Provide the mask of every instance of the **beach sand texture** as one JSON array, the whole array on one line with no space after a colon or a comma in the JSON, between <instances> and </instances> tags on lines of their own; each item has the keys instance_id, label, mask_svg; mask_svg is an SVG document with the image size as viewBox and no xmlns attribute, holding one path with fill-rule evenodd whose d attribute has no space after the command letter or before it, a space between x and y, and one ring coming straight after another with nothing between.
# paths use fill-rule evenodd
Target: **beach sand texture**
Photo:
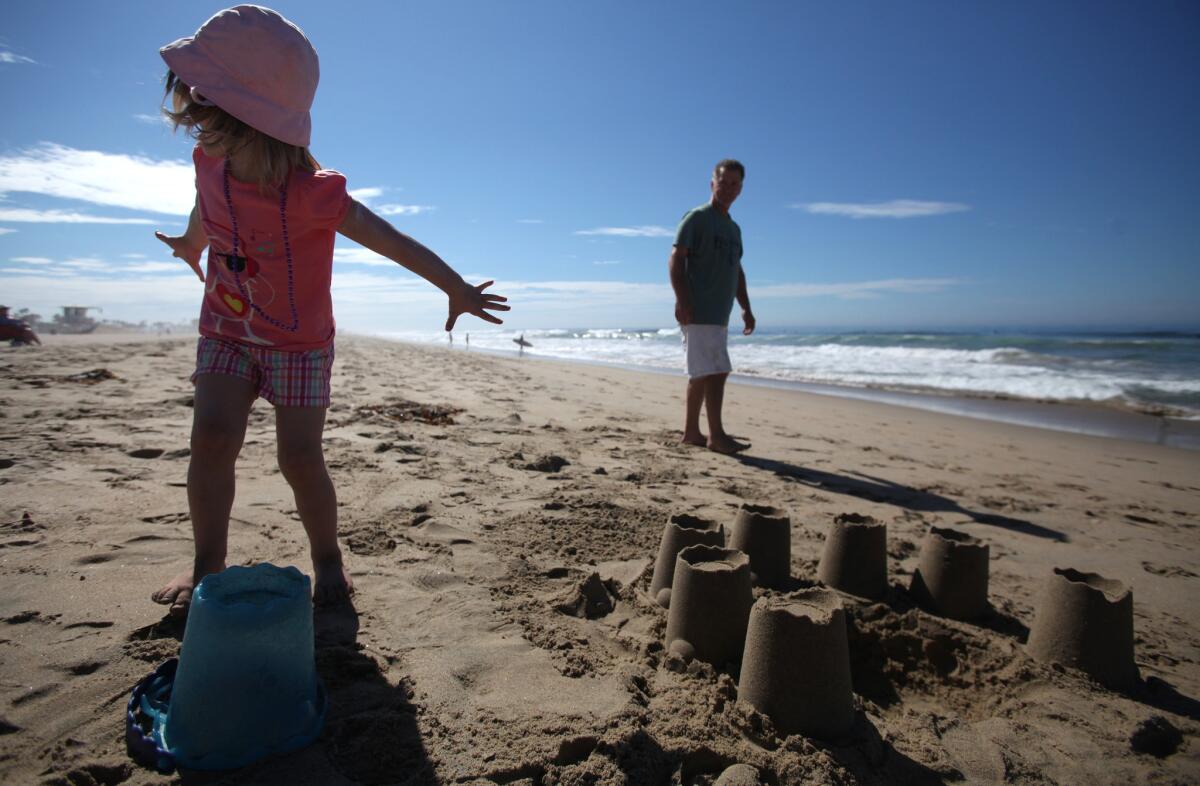
<instances>
[{"instance_id":1,"label":"beach sand texture","mask_svg":"<svg viewBox=\"0 0 1200 786\"><path fill-rule=\"evenodd\" d=\"M316 613L316 661L331 700L325 730L312 747L220 776L187 777L189 784L712 784L730 765L751 764L769 784L1106 784L1200 783L1200 452L1011 426L784 390L730 385L726 427L754 447L739 459L677 445L684 381L679 377L340 337L325 445L338 492L343 545L358 591L353 608ZM133 683L178 651L181 632L148 597L191 560L185 492L194 338L52 337L42 349L0 349L0 783L141 784L181 782L131 764L124 750L123 711ZM849 736L832 742L784 735L737 696L736 675L670 656L662 646L668 614L648 593L654 559L669 515L686 512L730 526L744 503L777 506L791 520L791 591L813 586L824 538L838 515L869 516L887 525L887 594L878 602L843 595L857 716ZM1134 592L1135 660L1144 681L1128 693L1112 692L1074 671L1036 661L1024 651L1039 592L1055 567L1118 579ZM275 461L274 414L260 402L251 414L230 533L230 564L269 561L310 571L304 534ZM918 609L907 591L930 525L962 531L990 546L989 612L969 624Z\"/></svg>"}]
</instances>

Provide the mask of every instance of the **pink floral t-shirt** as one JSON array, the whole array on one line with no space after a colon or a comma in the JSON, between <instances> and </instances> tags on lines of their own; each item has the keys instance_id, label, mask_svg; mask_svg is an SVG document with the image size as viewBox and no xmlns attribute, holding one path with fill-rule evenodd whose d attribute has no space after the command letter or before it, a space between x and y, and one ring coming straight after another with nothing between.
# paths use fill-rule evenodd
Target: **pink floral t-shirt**
<instances>
[{"instance_id":1,"label":"pink floral t-shirt","mask_svg":"<svg viewBox=\"0 0 1200 786\"><path fill-rule=\"evenodd\" d=\"M256 185L228 178L228 199L225 191L224 158L207 157L198 146L193 150L200 217L209 242L205 291L199 326L201 335L288 351L301 351L324 348L332 342L335 331L330 290L333 247L336 233L351 203L344 175L329 169L313 173L297 170L291 172L284 205L279 193L264 195ZM233 236L236 224L237 248L234 254Z\"/></svg>"}]
</instances>

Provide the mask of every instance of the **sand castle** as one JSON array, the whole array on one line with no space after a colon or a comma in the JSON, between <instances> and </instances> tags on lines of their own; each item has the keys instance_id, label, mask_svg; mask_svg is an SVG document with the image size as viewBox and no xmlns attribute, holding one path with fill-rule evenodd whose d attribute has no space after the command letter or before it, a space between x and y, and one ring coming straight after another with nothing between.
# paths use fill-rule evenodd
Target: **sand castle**
<instances>
[{"instance_id":1,"label":"sand castle","mask_svg":"<svg viewBox=\"0 0 1200 786\"><path fill-rule=\"evenodd\" d=\"M785 512L775 507L743 504L740 509L731 528L730 547L742 551L748 555L755 584L776 589L784 589L790 577L790 553L791 521Z\"/></svg>"},{"instance_id":2,"label":"sand castle","mask_svg":"<svg viewBox=\"0 0 1200 786\"><path fill-rule=\"evenodd\" d=\"M685 548L696 545L724 546L724 527L716 522L687 514L677 514L670 517L664 528L650 587L651 596L664 608L669 607L671 600L673 579L676 568L676 556Z\"/></svg>"},{"instance_id":3,"label":"sand castle","mask_svg":"<svg viewBox=\"0 0 1200 786\"><path fill-rule=\"evenodd\" d=\"M818 568L818 579L827 586L855 596L873 599L883 598L887 588L886 525L868 516L844 514L836 517L832 523Z\"/></svg>"},{"instance_id":4,"label":"sand castle","mask_svg":"<svg viewBox=\"0 0 1200 786\"><path fill-rule=\"evenodd\" d=\"M682 550L677 557L666 635L667 648L687 661L694 657L718 666L740 661L751 606L753 602L749 558L741 551L705 545L695 545Z\"/></svg>"},{"instance_id":5,"label":"sand castle","mask_svg":"<svg viewBox=\"0 0 1200 786\"><path fill-rule=\"evenodd\" d=\"M1119 690L1129 690L1137 684L1140 676L1134 658L1133 603L1132 593L1122 582L1075 570L1056 568L1045 583L1027 645L1028 652L1037 660L1057 663L1081 670L1108 687Z\"/></svg>"},{"instance_id":6,"label":"sand castle","mask_svg":"<svg viewBox=\"0 0 1200 786\"><path fill-rule=\"evenodd\" d=\"M965 621L975 619L988 609L988 575L990 551L986 543L959 531L931 526L922 544L919 565L914 572L909 591L924 608L950 618Z\"/></svg>"},{"instance_id":7,"label":"sand castle","mask_svg":"<svg viewBox=\"0 0 1200 786\"><path fill-rule=\"evenodd\" d=\"M782 597L762 597L752 607L740 677L739 698L770 717L779 730L788 734L798 733L818 737L832 737L846 732L854 722L854 706L845 615L838 595L829 589L813 588Z\"/></svg>"},{"instance_id":8,"label":"sand castle","mask_svg":"<svg viewBox=\"0 0 1200 786\"><path fill-rule=\"evenodd\" d=\"M830 738L848 732L855 718L846 617L838 591L869 600L883 597L887 589L886 525L865 516L844 513L833 520L818 569L818 579L832 589L814 588L786 595L765 595L752 604L751 574L759 585L774 588L786 586L790 571L790 518L778 508L743 503L731 528L730 548L721 547L722 528L714 522L685 515L672 516L664 532L651 589L652 597L667 599L670 610L664 644L673 655L688 660L695 658L720 666L740 663L738 700L768 715L780 732ZM1047 585L1027 647L1033 658L1078 667L1109 687L1127 689L1137 682L1137 668L1133 661L1132 594L1120 583L1075 570L1056 570ZM927 531L911 584L912 596L925 608L951 619L973 620L988 610L989 545L957 530L933 527ZM675 569L667 572L663 560L675 552ZM701 544L676 548L686 541L705 541Z\"/></svg>"}]
</instances>

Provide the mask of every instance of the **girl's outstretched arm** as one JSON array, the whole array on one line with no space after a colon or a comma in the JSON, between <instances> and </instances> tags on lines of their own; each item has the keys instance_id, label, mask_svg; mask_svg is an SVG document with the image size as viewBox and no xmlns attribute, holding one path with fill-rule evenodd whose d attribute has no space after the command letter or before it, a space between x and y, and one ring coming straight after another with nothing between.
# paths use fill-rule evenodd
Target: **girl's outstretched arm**
<instances>
[{"instance_id":1,"label":"girl's outstretched arm","mask_svg":"<svg viewBox=\"0 0 1200 786\"><path fill-rule=\"evenodd\" d=\"M367 248L394 261L433 284L446 293L449 299L449 314L444 330L452 330L459 315L468 313L492 323L501 324L502 320L485 310L509 311L505 297L483 291L495 282L489 281L479 285L468 284L458 273L433 252L415 240L400 232L386 221L358 202L351 199L351 206L338 230L341 234Z\"/></svg>"},{"instance_id":2,"label":"girl's outstretched arm","mask_svg":"<svg viewBox=\"0 0 1200 786\"><path fill-rule=\"evenodd\" d=\"M169 236L160 231L155 231L155 236L171 248L174 256L184 260L193 270L202 283L205 279L204 274L200 266L200 261L204 250L209 244L200 221L197 202L193 207L185 233L180 236Z\"/></svg>"}]
</instances>

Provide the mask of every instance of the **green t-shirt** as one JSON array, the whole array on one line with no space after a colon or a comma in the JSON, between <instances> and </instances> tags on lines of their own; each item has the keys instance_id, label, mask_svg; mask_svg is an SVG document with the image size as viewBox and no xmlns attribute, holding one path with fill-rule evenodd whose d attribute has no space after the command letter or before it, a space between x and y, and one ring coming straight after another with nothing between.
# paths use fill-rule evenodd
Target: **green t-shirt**
<instances>
[{"instance_id":1,"label":"green t-shirt","mask_svg":"<svg viewBox=\"0 0 1200 786\"><path fill-rule=\"evenodd\" d=\"M674 244L688 248L686 275L691 300L694 323L727 325L736 294L743 248L739 226L725 212L709 203L689 211L680 222Z\"/></svg>"}]
</instances>

